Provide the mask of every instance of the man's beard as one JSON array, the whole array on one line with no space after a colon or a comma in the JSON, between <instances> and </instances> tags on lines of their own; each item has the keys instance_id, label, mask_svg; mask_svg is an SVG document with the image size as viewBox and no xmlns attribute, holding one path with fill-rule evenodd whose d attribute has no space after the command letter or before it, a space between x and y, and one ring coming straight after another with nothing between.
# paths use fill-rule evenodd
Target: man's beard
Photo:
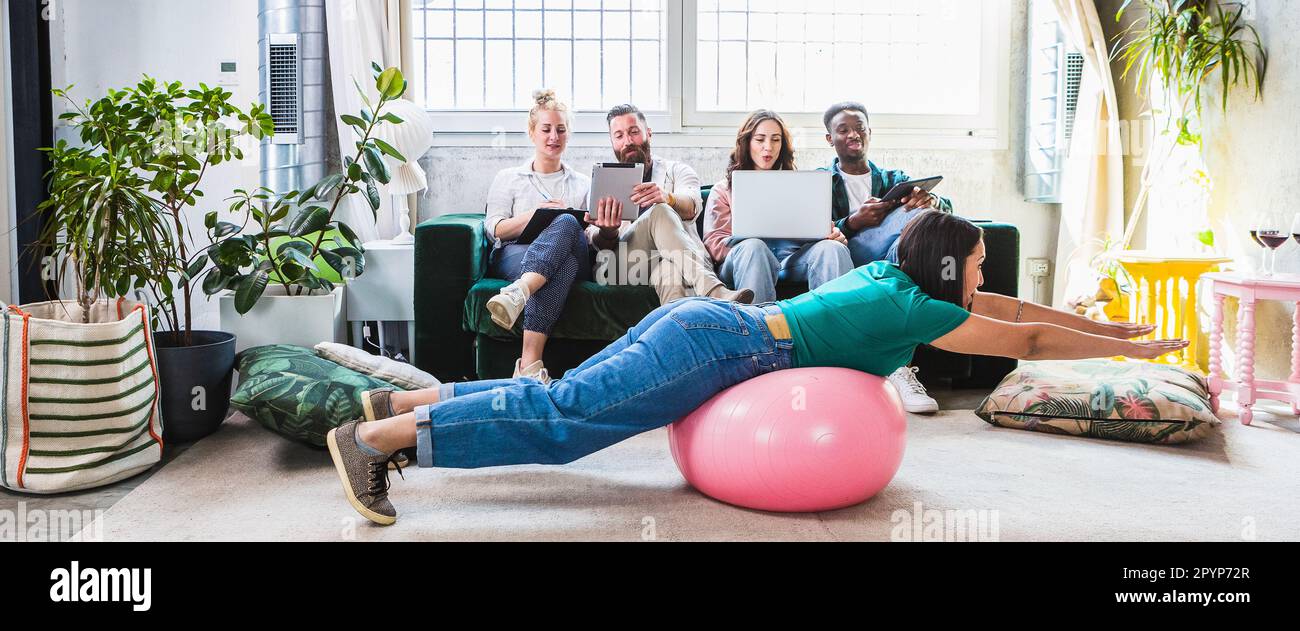
<instances>
[{"instance_id":1,"label":"man's beard","mask_svg":"<svg viewBox=\"0 0 1300 631\"><path fill-rule=\"evenodd\" d=\"M623 162L629 164L639 163L644 165L645 171L648 174L652 168L652 161L649 143L646 142L638 145L628 145L623 151L619 158Z\"/></svg>"}]
</instances>

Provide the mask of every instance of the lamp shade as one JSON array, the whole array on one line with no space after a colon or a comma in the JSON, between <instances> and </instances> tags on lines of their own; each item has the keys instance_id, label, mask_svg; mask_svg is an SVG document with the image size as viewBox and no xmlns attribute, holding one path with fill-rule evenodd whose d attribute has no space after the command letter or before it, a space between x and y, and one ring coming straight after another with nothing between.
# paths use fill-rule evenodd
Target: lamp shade
<instances>
[{"instance_id":1,"label":"lamp shade","mask_svg":"<svg viewBox=\"0 0 1300 631\"><path fill-rule=\"evenodd\" d=\"M406 158L407 162L400 164L392 158L385 156L393 167L392 180L387 187L389 195L405 195L419 192L427 189L427 176L417 162L433 145L433 121L424 108L409 100L401 99L387 102L380 114L392 114L404 120L402 124L393 124L385 121L376 126L373 136L389 144Z\"/></svg>"}]
</instances>

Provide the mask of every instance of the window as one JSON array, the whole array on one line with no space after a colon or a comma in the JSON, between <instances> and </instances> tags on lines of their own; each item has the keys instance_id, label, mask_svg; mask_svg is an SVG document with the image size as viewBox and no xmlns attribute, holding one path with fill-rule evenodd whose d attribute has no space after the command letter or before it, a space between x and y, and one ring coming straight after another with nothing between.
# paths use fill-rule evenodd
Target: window
<instances>
[{"instance_id":1,"label":"window","mask_svg":"<svg viewBox=\"0 0 1300 631\"><path fill-rule=\"evenodd\" d=\"M696 104L699 111L750 111L762 106L790 113L823 111L828 104L850 97L870 103L872 112L899 114L977 115L981 81L981 29L969 27L980 23L980 2L944 0L700 0L697 5ZM946 86L945 90L918 91L905 86L921 81Z\"/></svg>"},{"instance_id":2,"label":"window","mask_svg":"<svg viewBox=\"0 0 1300 631\"><path fill-rule=\"evenodd\" d=\"M836 101L859 100L869 105L878 146L971 147L1004 148L1010 61L1008 0L414 0L414 43L417 95L435 115L443 132L471 132L455 142L473 143L473 134L519 128L520 112L531 107L531 92L540 87L553 88L578 111L576 132L604 132L604 112L612 105L631 101L646 111L663 144L675 142L663 134L691 137L682 144L726 146L742 114L764 106L782 112L794 127L816 131L825 107Z\"/></svg>"},{"instance_id":3,"label":"window","mask_svg":"<svg viewBox=\"0 0 1300 631\"><path fill-rule=\"evenodd\" d=\"M1063 168L1072 136L1084 64L1084 56L1067 44L1054 3L1049 0L1030 0L1026 98L1026 143L1024 193L1026 201L1041 203L1061 203Z\"/></svg>"},{"instance_id":4,"label":"window","mask_svg":"<svg viewBox=\"0 0 1300 631\"><path fill-rule=\"evenodd\" d=\"M416 67L425 69L421 84L425 106L432 110L526 110L532 106L531 92L542 87L555 88L564 100L580 111L604 111L617 104L635 102L648 111L667 111L665 19L664 0L417 0L413 11Z\"/></svg>"},{"instance_id":5,"label":"window","mask_svg":"<svg viewBox=\"0 0 1300 631\"><path fill-rule=\"evenodd\" d=\"M1009 66L1008 3L1004 0L694 0L686 3L692 17L684 22L684 54L683 125L690 127L732 126L740 114L761 107L780 110L795 127L821 128L821 114L830 103L847 100L863 101L872 113L872 123L879 146L899 142L912 145L955 146L953 139L963 137L985 145L1003 143ZM933 139L919 144L914 140L923 136Z\"/></svg>"}]
</instances>

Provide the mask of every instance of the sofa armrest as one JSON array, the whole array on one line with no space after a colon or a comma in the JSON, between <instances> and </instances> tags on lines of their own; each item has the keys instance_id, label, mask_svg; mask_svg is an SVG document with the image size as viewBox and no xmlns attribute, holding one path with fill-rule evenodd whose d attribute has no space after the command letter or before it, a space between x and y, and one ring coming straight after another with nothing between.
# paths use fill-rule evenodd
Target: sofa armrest
<instances>
[{"instance_id":1,"label":"sofa armrest","mask_svg":"<svg viewBox=\"0 0 1300 631\"><path fill-rule=\"evenodd\" d=\"M1017 366L1017 361L1003 358L961 355L947 352L927 345L917 349L913 364L921 368L920 376L925 380L951 379L954 388L984 388L997 383ZM1018 296L1020 260L1020 241L1018 229L1013 225L975 220L975 224L983 230L987 253L984 269L984 284L980 290L1014 297Z\"/></svg>"},{"instance_id":2,"label":"sofa armrest","mask_svg":"<svg viewBox=\"0 0 1300 631\"><path fill-rule=\"evenodd\" d=\"M981 291L1019 298L1019 281L1021 265L1020 238L1019 230L1013 225L1002 223L976 221L983 230L986 249L986 259L984 269L985 284ZM969 377L965 379L955 379L953 385L957 388L985 389L994 387L1008 374L1016 369L1018 362L1014 359L986 356L972 356Z\"/></svg>"},{"instance_id":3,"label":"sofa armrest","mask_svg":"<svg viewBox=\"0 0 1300 631\"><path fill-rule=\"evenodd\" d=\"M421 224L415 232L415 325L414 356L416 366L447 382L473 379L475 374L473 349L474 335L463 329L463 310L470 288L486 275L491 248L484 231L484 214L458 214L439 217Z\"/></svg>"},{"instance_id":4,"label":"sofa armrest","mask_svg":"<svg viewBox=\"0 0 1300 631\"><path fill-rule=\"evenodd\" d=\"M984 285L982 291L1014 297L1019 297L1020 253L1020 234L1017 227L1009 224L983 221L973 222L983 229L986 249L986 259L984 267Z\"/></svg>"}]
</instances>

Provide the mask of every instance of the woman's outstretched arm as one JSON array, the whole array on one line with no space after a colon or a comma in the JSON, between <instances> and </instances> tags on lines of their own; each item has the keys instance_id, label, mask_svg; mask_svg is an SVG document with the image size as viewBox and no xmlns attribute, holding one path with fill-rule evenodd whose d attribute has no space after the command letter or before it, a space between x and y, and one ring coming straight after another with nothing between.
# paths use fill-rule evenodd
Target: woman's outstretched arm
<instances>
[{"instance_id":1,"label":"woman's outstretched arm","mask_svg":"<svg viewBox=\"0 0 1300 631\"><path fill-rule=\"evenodd\" d=\"M1006 357L1023 360L1068 360L1124 356L1141 359L1152 359L1184 349L1188 344L1185 340L1165 340L1137 342L1110 336L1094 335L1056 324L1037 322L1017 324L983 316L976 312L955 330L931 343L935 347L955 353Z\"/></svg>"},{"instance_id":2,"label":"woman's outstretched arm","mask_svg":"<svg viewBox=\"0 0 1300 631\"><path fill-rule=\"evenodd\" d=\"M1155 325L1142 325L1114 322L1098 322L1085 317L1059 310L997 294L977 292L972 305L972 312L985 317L1006 322L1016 323L1019 314L1019 323L1040 323L1051 324L1095 335L1120 339L1130 339L1147 335L1155 330Z\"/></svg>"}]
</instances>

